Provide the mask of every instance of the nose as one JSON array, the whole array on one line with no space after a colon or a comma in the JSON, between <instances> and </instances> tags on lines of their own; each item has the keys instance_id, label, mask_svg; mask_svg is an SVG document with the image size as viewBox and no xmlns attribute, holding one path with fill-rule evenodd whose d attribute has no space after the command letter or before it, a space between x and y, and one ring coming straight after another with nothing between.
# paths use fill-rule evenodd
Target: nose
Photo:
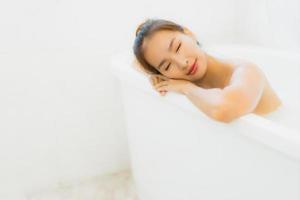
<instances>
[{"instance_id":1,"label":"nose","mask_svg":"<svg viewBox=\"0 0 300 200\"><path fill-rule=\"evenodd\" d=\"M187 59L183 59L179 65L178 65L181 70L184 71L188 70L188 69L191 64L190 60L186 58Z\"/></svg>"},{"instance_id":2,"label":"nose","mask_svg":"<svg viewBox=\"0 0 300 200\"><path fill-rule=\"evenodd\" d=\"M185 59L182 66L182 70L186 70L188 68L189 64L189 60L187 59Z\"/></svg>"},{"instance_id":3,"label":"nose","mask_svg":"<svg viewBox=\"0 0 300 200\"><path fill-rule=\"evenodd\" d=\"M190 63L189 59L187 58L179 57L175 57L177 58L173 58L175 62L176 62L179 69L182 70L186 70L188 67Z\"/></svg>"}]
</instances>

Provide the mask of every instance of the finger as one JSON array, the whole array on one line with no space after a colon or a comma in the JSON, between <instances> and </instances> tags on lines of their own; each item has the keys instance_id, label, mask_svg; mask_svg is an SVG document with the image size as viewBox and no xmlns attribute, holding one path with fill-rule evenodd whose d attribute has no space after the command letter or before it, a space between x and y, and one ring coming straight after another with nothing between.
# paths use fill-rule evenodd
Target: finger
<instances>
[{"instance_id":1,"label":"finger","mask_svg":"<svg viewBox=\"0 0 300 200\"><path fill-rule=\"evenodd\" d=\"M159 79L156 75L155 78L154 85L157 85L155 84L159 83Z\"/></svg>"},{"instance_id":2,"label":"finger","mask_svg":"<svg viewBox=\"0 0 300 200\"><path fill-rule=\"evenodd\" d=\"M162 96L165 96L167 92L168 91L163 90L165 91L162 91L160 92Z\"/></svg>"},{"instance_id":3,"label":"finger","mask_svg":"<svg viewBox=\"0 0 300 200\"><path fill-rule=\"evenodd\" d=\"M153 75L159 79L157 80L168 80L170 79L162 75Z\"/></svg>"},{"instance_id":4,"label":"finger","mask_svg":"<svg viewBox=\"0 0 300 200\"><path fill-rule=\"evenodd\" d=\"M163 81L159 83L158 83L154 86L156 89L162 87L163 86L167 86L168 85L168 81Z\"/></svg>"},{"instance_id":5,"label":"finger","mask_svg":"<svg viewBox=\"0 0 300 200\"><path fill-rule=\"evenodd\" d=\"M164 79L158 77L158 81L159 80L157 83L163 82L164 81L168 81Z\"/></svg>"},{"instance_id":6,"label":"finger","mask_svg":"<svg viewBox=\"0 0 300 200\"><path fill-rule=\"evenodd\" d=\"M158 75L156 76L163 80L167 80L170 79L165 76L161 75Z\"/></svg>"},{"instance_id":7,"label":"finger","mask_svg":"<svg viewBox=\"0 0 300 200\"><path fill-rule=\"evenodd\" d=\"M163 96L168 92L165 90L160 90L158 91L161 96Z\"/></svg>"},{"instance_id":8,"label":"finger","mask_svg":"<svg viewBox=\"0 0 300 200\"><path fill-rule=\"evenodd\" d=\"M169 92L167 90L159 89L158 92L160 93L164 93Z\"/></svg>"},{"instance_id":9,"label":"finger","mask_svg":"<svg viewBox=\"0 0 300 200\"><path fill-rule=\"evenodd\" d=\"M165 96L167 94L163 92L162 93L161 91L160 96Z\"/></svg>"},{"instance_id":10,"label":"finger","mask_svg":"<svg viewBox=\"0 0 300 200\"><path fill-rule=\"evenodd\" d=\"M169 90L168 86L161 86L160 88L156 88L157 91L160 92L167 92Z\"/></svg>"},{"instance_id":11,"label":"finger","mask_svg":"<svg viewBox=\"0 0 300 200\"><path fill-rule=\"evenodd\" d=\"M152 75L149 79L150 82L153 86L154 84L154 79Z\"/></svg>"},{"instance_id":12,"label":"finger","mask_svg":"<svg viewBox=\"0 0 300 200\"><path fill-rule=\"evenodd\" d=\"M157 83L157 77L154 75L150 77L150 81L153 86Z\"/></svg>"}]
</instances>

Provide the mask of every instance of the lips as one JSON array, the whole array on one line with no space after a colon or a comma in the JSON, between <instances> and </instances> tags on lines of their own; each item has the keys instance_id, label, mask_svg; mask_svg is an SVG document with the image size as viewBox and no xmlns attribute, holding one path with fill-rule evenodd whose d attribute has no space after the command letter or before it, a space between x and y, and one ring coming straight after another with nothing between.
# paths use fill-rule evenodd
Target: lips
<instances>
[{"instance_id":1,"label":"lips","mask_svg":"<svg viewBox=\"0 0 300 200\"><path fill-rule=\"evenodd\" d=\"M197 62L197 59L195 59L195 61L191 67L188 73L186 74L189 75L194 74L197 69L197 64L196 66Z\"/></svg>"}]
</instances>

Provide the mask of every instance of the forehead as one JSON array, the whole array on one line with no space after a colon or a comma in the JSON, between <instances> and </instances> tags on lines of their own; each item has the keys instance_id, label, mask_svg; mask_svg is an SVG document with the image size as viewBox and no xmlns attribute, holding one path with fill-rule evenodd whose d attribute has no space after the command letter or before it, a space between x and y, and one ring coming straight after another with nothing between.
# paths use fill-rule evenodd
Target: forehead
<instances>
[{"instance_id":1,"label":"forehead","mask_svg":"<svg viewBox=\"0 0 300 200\"><path fill-rule=\"evenodd\" d=\"M168 52L169 45L172 39L180 34L181 33L177 31L173 31L163 30L161 31L155 32L153 35L148 38L145 38L144 44L143 45L145 58L152 66L157 67L159 64L165 57Z\"/></svg>"}]
</instances>

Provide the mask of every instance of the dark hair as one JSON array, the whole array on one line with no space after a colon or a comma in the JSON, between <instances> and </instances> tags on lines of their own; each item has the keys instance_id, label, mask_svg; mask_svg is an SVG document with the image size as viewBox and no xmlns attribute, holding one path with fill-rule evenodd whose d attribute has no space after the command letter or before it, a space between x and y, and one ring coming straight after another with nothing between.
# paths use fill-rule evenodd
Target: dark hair
<instances>
[{"instance_id":1,"label":"dark hair","mask_svg":"<svg viewBox=\"0 0 300 200\"><path fill-rule=\"evenodd\" d=\"M136 37L134 41L133 51L138 61L145 70L149 73L156 74L160 74L160 72L153 66L149 64L146 60L144 56L143 48L142 48L144 40L147 36L151 36L154 33L161 30L170 30L175 31L184 32L184 28L182 26L175 23L171 21L159 19L149 19L140 25L139 25L136 31Z\"/></svg>"}]
</instances>

